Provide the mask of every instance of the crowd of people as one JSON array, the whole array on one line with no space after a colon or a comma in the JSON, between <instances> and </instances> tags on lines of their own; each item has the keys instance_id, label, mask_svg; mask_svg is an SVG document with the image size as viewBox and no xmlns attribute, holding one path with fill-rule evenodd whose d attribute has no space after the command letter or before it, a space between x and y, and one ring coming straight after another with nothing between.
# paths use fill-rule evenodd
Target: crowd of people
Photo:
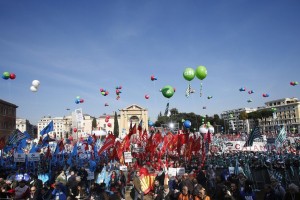
<instances>
[{"instance_id":1,"label":"crowd of people","mask_svg":"<svg viewBox=\"0 0 300 200\"><path fill-rule=\"evenodd\" d=\"M158 160L152 161L138 157L131 163L126 165L126 170L120 168L122 164L117 161L104 160L98 163L92 179L88 179L88 165L58 165L48 165L46 156L42 156L38 166L27 165L23 163L14 163L9 156L1 161L7 163L0 168L0 199L14 199L18 200L27 199L37 200L94 199L104 200L115 199L128 199L179 200L261 200L295 200L300 198L298 183L286 177L286 171L290 170L292 175L300 172L299 144L298 138L294 137L293 142L286 142L280 151L240 151L210 152L206 157L204 166L201 160L201 152L192 155L192 159L188 161L182 157L171 153ZM266 169L270 178L259 191L251 173L252 170ZM221 135L214 138L216 144L233 140L245 140L244 135ZM144 169L155 177L147 192L143 191L145 174L139 172ZM168 168L184 168L184 173L173 174L169 173ZM43 174L47 174L47 179L41 178ZM130 197L125 193L130 189ZM230 171L229 167L234 168L234 172ZM66 153L64 160L69 159ZM291 147L296 150L290 152ZM240 166L241 170L235 170ZM14 166L8 164L13 162Z\"/></svg>"}]
</instances>

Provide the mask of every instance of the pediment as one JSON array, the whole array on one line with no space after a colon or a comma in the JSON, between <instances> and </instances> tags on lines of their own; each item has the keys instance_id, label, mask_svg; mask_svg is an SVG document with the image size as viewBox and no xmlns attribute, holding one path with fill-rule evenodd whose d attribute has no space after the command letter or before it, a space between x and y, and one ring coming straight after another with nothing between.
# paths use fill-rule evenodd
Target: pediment
<instances>
[{"instance_id":1,"label":"pediment","mask_svg":"<svg viewBox=\"0 0 300 200\"><path fill-rule=\"evenodd\" d=\"M124 110L146 110L144 108L138 105L134 104L131 105L123 109Z\"/></svg>"}]
</instances>

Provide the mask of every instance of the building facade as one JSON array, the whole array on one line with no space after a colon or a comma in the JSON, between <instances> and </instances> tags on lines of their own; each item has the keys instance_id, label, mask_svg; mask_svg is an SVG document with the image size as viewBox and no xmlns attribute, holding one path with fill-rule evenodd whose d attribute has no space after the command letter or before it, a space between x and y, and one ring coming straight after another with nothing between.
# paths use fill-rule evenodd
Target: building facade
<instances>
[{"instance_id":1,"label":"building facade","mask_svg":"<svg viewBox=\"0 0 300 200\"><path fill-rule=\"evenodd\" d=\"M254 121L249 119L243 120L240 119L240 116L241 112L245 112L248 113L253 112L257 110L257 108L240 108L238 109L234 109L225 111L221 113L221 117L224 121L225 125L225 133L241 132L245 132L249 133L250 129L252 129L254 126Z\"/></svg>"},{"instance_id":2,"label":"building facade","mask_svg":"<svg viewBox=\"0 0 300 200\"><path fill-rule=\"evenodd\" d=\"M148 133L148 110L138 105L134 104L120 110L119 133L124 133L124 132L128 133L130 126L131 121L133 125L136 123L137 127L141 120L143 122L142 127L143 130L146 129Z\"/></svg>"},{"instance_id":3,"label":"building facade","mask_svg":"<svg viewBox=\"0 0 300 200\"><path fill-rule=\"evenodd\" d=\"M267 131L272 132L276 131L283 125L285 125L286 131L292 133L299 133L300 127L300 101L296 98L282 98L284 99L279 99L271 101L266 102L265 104L265 108L274 109L273 116L268 118L264 121L261 121L261 126L264 126L266 132Z\"/></svg>"},{"instance_id":4,"label":"building facade","mask_svg":"<svg viewBox=\"0 0 300 200\"><path fill-rule=\"evenodd\" d=\"M113 132L114 128L114 123L115 113L108 115L103 115L97 118L96 119L96 128L93 128L92 125L94 117L83 113L78 121L76 114L72 113L70 116L58 117L45 116L38 122L37 126L38 138L41 130L43 130L53 119L54 130L48 135L53 138L56 137L56 139L67 138L71 136L75 139L85 138L92 133L93 130L101 130L107 132ZM130 123L135 124L138 126L141 121L143 122L142 127L143 131L145 128L148 132L148 111L140 106L134 104L120 110L120 114L117 115L117 117L119 128L119 134L124 133L128 133L130 127Z\"/></svg>"},{"instance_id":5,"label":"building facade","mask_svg":"<svg viewBox=\"0 0 300 200\"><path fill-rule=\"evenodd\" d=\"M30 138L36 138L37 136L37 131L36 126L35 126L31 124L30 124L29 120L20 118L17 118L16 121L16 129L18 129L22 132L26 132L25 131L32 137Z\"/></svg>"},{"instance_id":6,"label":"building facade","mask_svg":"<svg viewBox=\"0 0 300 200\"><path fill-rule=\"evenodd\" d=\"M16 127L16 110L18 107L16 105L0 99L0 138L5 137L6 137L14 131Z\"/></svg>"}]
</instances>

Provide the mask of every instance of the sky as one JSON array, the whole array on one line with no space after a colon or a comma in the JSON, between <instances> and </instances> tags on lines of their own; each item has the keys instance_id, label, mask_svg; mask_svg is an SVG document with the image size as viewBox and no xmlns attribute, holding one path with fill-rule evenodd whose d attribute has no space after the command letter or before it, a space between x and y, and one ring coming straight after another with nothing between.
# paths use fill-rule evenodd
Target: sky
<instances>
[{"instance_id":1,"label":"sky","mask_svg":"<svg viewBox=\"0 0 300 200\"><path fill-rule=\"evenodd\" d=\"M245 107L252 108L263 106L266 101L289 97L299 97L300 85L290 86L290 81L300 81L300 0L233 0L229 1L221 0L210 1L206 0L125 0L91 0L87 1L47 0L43 1L35 0L22 1L12 0L0 0L0 73L8 72L16 74L15 80L0 80L0 98L17 105L17 118L27 118L34 125L44 116L61 117L69 114L77 108L82 108L84 113L96 117L105 114L110 114L133 104L148 109L150 120L155 121L160 112L164 113L167 103L173 108L177 108L179 112L193 112L200 115L209 115L220 114L224 111ZM201 81L196 77L190 82L184 79L183 72L188 67L195 69L201 65L207 68L207 77ZM171 85L177 90L171 98L165 98L159 90L167 85ZM30 87L33 80L40 80L40 85L37 92L31 92ZM195 91L187 98L184 94L189 83ZM122 86L120 99L116 100L116 86ZM100 88L110 91L107 96L100 95ZM75 104L77 95L85 102ZM238 90L242 87L246 87L245 93ZM267 98L262 97L263 92L269 94ZM152 75L156 77L155 81L149 80ZM202 95L200 98L200 86L202 82ZM248 94L248 90L254 90L253 94ZM149 95L150 99L145 99L145 95ZM252 99L251 104L246 101ZM207 99L208 95L214 98ZM104 106L106 102L110 106Z\"/></svg>"}]
</instances>

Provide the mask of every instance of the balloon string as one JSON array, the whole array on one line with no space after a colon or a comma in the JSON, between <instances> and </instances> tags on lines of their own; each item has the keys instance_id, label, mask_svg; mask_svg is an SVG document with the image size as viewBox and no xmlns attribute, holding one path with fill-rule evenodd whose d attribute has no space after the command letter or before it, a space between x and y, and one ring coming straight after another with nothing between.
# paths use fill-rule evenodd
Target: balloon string
<instances>
[{"instance_id":1,"label":"balloon string","mask_svg":"<svg viewBox=\"0 0 300 200\"><path fill-rule=\"evenodd\" d=\"M202 81L200 84L200 97L202 97Z\"/></svg>"}]
</instances>

